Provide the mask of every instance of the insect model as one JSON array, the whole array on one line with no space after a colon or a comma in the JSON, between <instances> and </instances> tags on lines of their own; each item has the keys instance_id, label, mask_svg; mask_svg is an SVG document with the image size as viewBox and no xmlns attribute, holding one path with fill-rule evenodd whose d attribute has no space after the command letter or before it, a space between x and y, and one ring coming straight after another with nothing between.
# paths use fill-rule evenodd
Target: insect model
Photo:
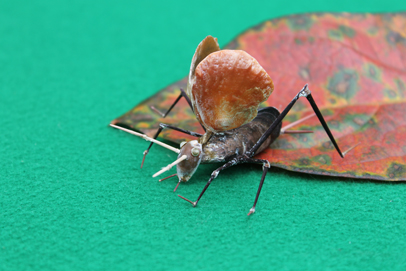
<instances>
[{"instance_id":1,"label":"insect model","mask_svg":"<svg viewBox=\"0 0 406 271\"><path fill-rule=\"evenodd\" d=\"M195 202L178 195L183 199L189 202L195 207L211 183L221 171L238 164L245 163L263 164L263 172L253 205L248 214L249 215L255 212L255 208L267 173L271 165L266 159L256 159L254 156L270 146L281 133L289 131L281 129L283 119L299 98L304 97L308 100L315 113L340 156L344 157L338 146L312 96L308 85L304 86L282 112L272 107L257 109L260 103L267 100L274 88L271 78L255 59L245 52L240 50L220 50L216 37L207 36L198 46L192 60L186 91L182 90L180 95L164 115L151 106L153 110L165 117L182 97L186 99L206 133L201 134L186 130L167 124L161 123L159 128L153 139L139 133L111 124L111 126L142 137L147 140L152 142L144 153L141 168L153 142L179 153L177 160L153 175L154 178L176 165L177 173L166 178L177 176L179 181L176 189L180 182L187 182L193 175L201 163L224 163L222 166L213 171L208 181ZM163 129L172 129L198 138L188 142L182 142L179 150L156 140Z\"/></svg>"}]
</instances>

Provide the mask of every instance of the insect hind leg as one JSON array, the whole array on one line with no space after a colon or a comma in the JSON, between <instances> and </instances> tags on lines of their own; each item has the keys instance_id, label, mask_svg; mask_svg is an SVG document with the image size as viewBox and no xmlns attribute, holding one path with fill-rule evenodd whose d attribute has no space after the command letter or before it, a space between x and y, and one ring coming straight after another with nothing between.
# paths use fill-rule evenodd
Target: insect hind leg
<instances>
[{"instance_id":1,"label":"insect hind leg","mask_svg":"<svg viewBox=\"0 0 406 271\"><path fill-rule=\"evenodd\" d=\"M246 153L248 157L253 157L259 148L272 133L276 127L280 124L282 120L287 114L291 109L298 99L302 97L306 97L326 132L329 138L340 155L343 159L344 156L338 146L330 130L323 117L312 96L310 90L307 85L305 85L282 112L280 114L277 118L268 129L248 152Z\"/></svg>"}]
</instances>

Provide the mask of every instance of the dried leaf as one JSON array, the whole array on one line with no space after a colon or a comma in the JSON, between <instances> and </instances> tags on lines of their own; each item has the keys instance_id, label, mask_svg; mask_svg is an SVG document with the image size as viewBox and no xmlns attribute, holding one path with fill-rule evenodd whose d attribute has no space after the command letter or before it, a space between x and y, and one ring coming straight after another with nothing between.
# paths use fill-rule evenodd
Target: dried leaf
<instances>
[{"instance_id":1,"label":"dried leaf","mask_svg":"<svg viewBox=\"0 0 406 271\"><path fill-rule=\"evenodd\" d=\"M340 146L343 151L355 146L343 159L337 154L317 119L311 118L294 129L313 129L313 134L282 135L266 150L256 157L270 160L272 165L290 170L315 174L394 181L406 179L406 147L404 142L406 132L406 13L370 14L324 14L295 15L267 21L246 31L231 42L226 48L244 50L257 59L274 81L275 91L262 106L274 106L281 110L287 105L298 91L307 83ZM187 77L169 86L113 122L153 135L160 122L172 124L192 131L203 132L193 113L183 98L166 119L159 118L148 106L153 105L164 112L179 95L179 88L186 89ZM305 99L298 101L284 121L284 125L308 115L312 112ZM187 138L185 135L172 131L165 131L163 137L178 143Z\"/></svg>"},{"instance_id":2,"label":"dried leaf","mask_svg":"<svg viewBox=\"0 0 406 271\"><path fill-rule=\"evenodd\" d=\"M241 50L222 50L209 55L197 66L195 74L195 81L192 87L191 98L195 113L198 120L209 130L216 132L231 130L239 127L253 120L257 114L258 107L260 103L266 101L273 90L273 82L267 73L252 56Z\"/></svg>"}]
</instances>

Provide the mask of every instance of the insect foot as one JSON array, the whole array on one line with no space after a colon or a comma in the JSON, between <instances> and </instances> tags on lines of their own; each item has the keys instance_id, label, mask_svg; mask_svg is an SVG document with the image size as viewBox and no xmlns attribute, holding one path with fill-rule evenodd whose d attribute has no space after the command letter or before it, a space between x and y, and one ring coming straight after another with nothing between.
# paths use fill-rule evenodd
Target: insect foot
<instances>
[{"instance_id":1,"label":"insect foot","mask_svg":"<svg viewBox=\"0 0 406 271\"><path fill-rule=\"evenodd\" d=\"M192 202L192 201L180 195L178 195L179 197L189 202L194 206L192 207L196 207L197 205L197 200L196 202Z\"/></svg>"},{"instance_id":2,"label":"insect foot","mask_svg":"<svg viewBox=\"0 0 406 271\"><path fill-rule=\"evenodd\" d=\"M148 154L148 150L145 150L143 153L143 157L142 162L140 168L142 169L143 166L145 161L146 155Z\"/></svg>"},{"instance_id":3,"label":"insect foot","mask_svg":"<svg viewBox=\"0 0 406 271\"><path fill-rule=\"evenodd\" d=\"M249 216L253 213L255 212L255 207L252 207L247 215L248 216Z\"/></svg>"}]
</instances>

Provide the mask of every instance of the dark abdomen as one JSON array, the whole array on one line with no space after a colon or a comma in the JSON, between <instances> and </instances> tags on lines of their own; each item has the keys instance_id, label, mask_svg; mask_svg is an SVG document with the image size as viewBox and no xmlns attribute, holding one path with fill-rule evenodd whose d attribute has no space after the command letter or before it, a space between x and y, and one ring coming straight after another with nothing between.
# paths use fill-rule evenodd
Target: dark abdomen
<instances>
[{"instance_id":1,"label":"dark abdomen","mask_svg":"<svg viewBox=\"0 0 406 271\"><path fill-rule=\"evenodd\" d=\"M213 135L203 147L204 155L202 159L202 163L226 162L239 155L241 155L250 150L281 113L273 107L268 107L258 110L258 115L249 123L238 128ZM255 154L259 153L265 149L279 136L282 124L281 122L276 128L271 135L261 146Z\"/></svg>"}]
</instances>

